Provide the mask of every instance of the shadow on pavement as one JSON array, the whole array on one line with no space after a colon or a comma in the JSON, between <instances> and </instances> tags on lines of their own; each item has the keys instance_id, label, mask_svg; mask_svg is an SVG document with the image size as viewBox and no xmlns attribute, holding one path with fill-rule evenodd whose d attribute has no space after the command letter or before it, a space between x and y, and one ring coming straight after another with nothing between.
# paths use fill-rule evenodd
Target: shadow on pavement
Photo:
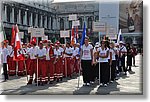
<instances>
[{"instance_id":1,"label":"shadow on pavement","mask_svg":"<svg viewBox=\"0 0 150 102\"><path fill-rule=\"evenodd\" d=\"M73 95L89 95L92 90L96 87L96 85L93 85L89 86L83 86L73 92Z\"/></svg>"},{"instance_id":2,"label":"shadow on pavement","mask_svg":"<svg viewBox=\"0 0 150 102\"><path fill-rule=\"evenodd\" d=\"M109 94L113 91L114 93L114 91L118 91L119 93L120 89L118 88L117 87L118 84L119 86L118 82L112 82L114 83L110 83L107 87L101 87L99 86L96 93L94 94L99 95L105 95Z\"/></svg>"}]
</instances>

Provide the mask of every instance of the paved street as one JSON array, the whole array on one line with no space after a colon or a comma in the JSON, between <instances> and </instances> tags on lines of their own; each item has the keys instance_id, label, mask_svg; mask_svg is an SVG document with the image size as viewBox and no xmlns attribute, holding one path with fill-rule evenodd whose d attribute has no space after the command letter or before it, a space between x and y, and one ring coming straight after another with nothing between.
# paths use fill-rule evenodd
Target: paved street
<instances>
[{"instance_id":1,"label":"paved street","mask_svg":"<svg viewBox=\"0 0 150 102\"><path fill-rule=\"evenodd\" d=\"M58 83L50 84L43 86L38 86L38 87L34 85L26 85L26 77L11 77L9 78L11 79L6 82L0 82L0 92L3 91L2 94L6 95L7 94L18 94L23 95L42 94L51 94L49 95L58 94L73 94L77 95L84 94L92 94L104 95L108 94L112 95L125 94L142 94L142 68L142 57L141 55L137 55L136 58L136 67L132 67L134 73L128 73L127 76L121 75L119 80L115 81L115 82L108 85L108 87L99 87L98 82L97 82L91 86L87 87L88 86L82 86L83 82L82 81L82 75L80 78L80 86L77 90L78 81L78 77L75 77L71 79L63 79L63 81ZM1 77L2 79L2 76Z\"/></svg>"}]
</instances>

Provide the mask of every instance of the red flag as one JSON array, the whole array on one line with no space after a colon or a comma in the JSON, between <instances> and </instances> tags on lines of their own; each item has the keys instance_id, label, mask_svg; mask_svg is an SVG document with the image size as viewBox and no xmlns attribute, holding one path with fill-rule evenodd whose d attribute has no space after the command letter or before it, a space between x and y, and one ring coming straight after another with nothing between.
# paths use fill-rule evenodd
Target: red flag
<instances>
[{"instance_id":1,"label":"red flag","mask_svg":"<svg viewBox=\"0 0 150 102\"><path fill-rule=\"evenodd\" d=\"M16 61L25 60L25 58L21 50L22 46L21 45L21 41L19 37L19 30L17 24L16 27L16 32L15 36L16 34L15 39L14 53L14 58L12 58Z\"/></svg>"},{"instance_id":2,"label":"red flag","mask_svg":"<svg viewBox=\"0 0 150 102\"><path fill-rule=\"evenodd\" d=\"M13 24L12 29L12 33L11 44L14 49L15 41L15 35L16 37L15 28Z\"/></svg>"},{"instance_id":3,"label":"red flag","mask_svg":"<svg viewBox=\"0 0 150 102\"><path fill-rule=\"evenodd\" d=\"M71 40L71 45L74 45L75 41L74 42L75 36L74 31L74 27L72 27L72 31Z\"/></svg>"}]
</instances>

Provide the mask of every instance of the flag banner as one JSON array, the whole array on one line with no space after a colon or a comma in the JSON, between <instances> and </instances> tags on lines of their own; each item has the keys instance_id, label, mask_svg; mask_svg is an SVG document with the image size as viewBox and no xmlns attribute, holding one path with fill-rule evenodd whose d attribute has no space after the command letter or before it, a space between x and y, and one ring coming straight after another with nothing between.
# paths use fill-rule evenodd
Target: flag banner
<instances>
[{"instance_id":1,"label":"flag banner","mask_svg":"<svg viewBox=\"0 0 150 102\"><path fill-rule=\"evenodd\" d=\"M121 40L122 42L122 33L120 28L117 40L117 42L118 44Z\"/></svg>"},{"instance_id":2,"label":"flag banner","mask_svg":"<svg viewBox=\"0 0 150 102\"><path fill-rule=\"evenodd\" d=\"M24 60L25 60L25 57L23 53L21 42L19 35L19 30L17 24L15 27L15 32L16 32L15 36L15 40L14 51L14 55L13 60L17 61Z\"/></svg>"},{"instance_id":3,"label":"flag banner","mask_svg":"<svg viewBox=\"0 0 150 102\"><path fill-rule=\"evenodd\" d=\"M12 29L12 35L11 40L11 44L14 48L15 44L16 33L15 30L15 26L13 24Z\"/></svg>"},{"instance_id":4,"label":"flag banner","mask_svg":"<svg viewBox=\"0 0 150 102\"><path fill-rule=\"evenodd\" d=\"M75 43L75 31L74 26L72 26L71 37L71 45L74 45Z\"/></svg>"},{"instance_id":5,"label":"flag banner","mask_svg":"<svg viewBox=\"0 0 150 102\"><path fill-rule=\"evenodd\" d=\"M82 36L80 44L80 49L84 43L84 42L86 35L86 26L84 21L84 28L83 29Z\"/></svg>"}]
</instances>

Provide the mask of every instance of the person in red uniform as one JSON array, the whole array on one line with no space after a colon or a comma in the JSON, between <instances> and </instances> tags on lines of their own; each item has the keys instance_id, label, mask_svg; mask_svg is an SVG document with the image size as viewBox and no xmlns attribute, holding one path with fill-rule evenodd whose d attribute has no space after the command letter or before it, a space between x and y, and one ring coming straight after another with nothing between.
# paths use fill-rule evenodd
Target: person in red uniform
<instances>
[{"instance_id":1,"label":"person in red uniform","mask_svg":"<svg viewBox=\"0 0 150 102\"><path fill-rule=\"evenodd\" d=\"M38 60L38 73L37 77L38 79L38 83L36 84L41 85L43 86L45 84L46 70L46 62L45 64L46 56L46 48L43 47L43 43L44 42L40 41L38 51L37 49L37 53L36 57Z\"/></svg>"},{"instance_id":2,"label":"person in red uniform","mask_svg":"<svg viewBox=\"0 0 150 102\"><path fill-rule=\"evenodd\" d=\"M65 55L67 66L66 65L67 69L66 67L67 71L67 76L71 78L72 76L72 74L73 70L71 64L72 66L71 62L72 58L71 58L73 51L71 47L70 48L70 43L68 43L66 44Z\"/></svg>"},{"instance_id":3,"label":"person in red uniform","mask_svg":"<svg viewBox=\"0 0 150 102\"><path fill-rule=\"evenodd\" d=\"M27 75L29 75L29 68L31 64L31 61L30 56L26 55L26 62L25 60L26 65ZM27 45L27 55L31 47L31 44L29 42Z\"/></svg>"},{"instance_id":4,"label":"person in red uniform","mask_svg":"<svg viewBox=\"0 0 150 102\"><path fill-rule=\"evenodd\" d=\"M54 73L55 71L54 76L58 83L60 81L61 69L61 60L60 62L61 50L60 52L59 48L57 44L55 44L54 53L55 58L54 63L55 69Z\"/></svg>"},{"instance_id":5,"label":"person in red uniform","mask_svg":"<svg viewBox=\"0 0 150 102\"><path fill-rule=\"evenodd\" d=\"M17 71L18 76L24 76L25 72L24 74L25 68L25 64L24 60L19 60L18 63L18 73ZM23 44L22 49L18 50L18 54L21 54L25 55L26 53L26 49L24 45Z\"/></svg>"},{"instance_id":6,"label":"person in red uniform","mask_svg":"<svg viewBox=\"0 0 150 102\"><path fill-rule=\"evenodd\" d=\"M38 48L39 47L37 47L35 42L33 40L31 43L31 47L28 52L27 54L29 55L30 61L29 72L30 78L27 84L32 84L33 78L34 73L36 76L37 70L37 61L36 56L35 58Z\"/></svg>"},{"instance_id":7,"label":"person in red uniform","mask_svg":"<svg viewBox=\"0 0 150 102\"><path fill-rule=\"evenodd\" d=\"M14 49L12 48L13 49L9 49L9 54L7 58L8 63L8 67L9 75L12 76L16 75L16 61L13 60L14 53Z\"/></svg>"},{"instance_id":8,"label":"person in red uniform","mask_svg":"<svg viewBox=\"0 0 150 102\"><path fill-rule=\"evenodd\" d=\"M61 67L60 70L60 78L61 82L64 75L63 73L64 71L64 49L62 44L58 41L57 40L57 44L59 48L59 51L61 52L60 61L61 66L60 64Z\"/></svg>"},{"instance_id":9,"label":"person in red uniform","mask_svg":"<svg viewBox=\"0 0 150 102\"><path fill-rule=\"evenodd\" d=\"M46 43L46 80L45 78L47 84L49 80L50 82L48 83L52 84L54 80L54 63L53 65L54 60L54 56L52 55L54 55L53 48L50 41L46 41L43 43Z\"/></svg>"},{"instance_id":10,"label":"person in red uniform","mask_svg":"<svg viewBox=\"0 0 150 102\"><path fill-rule=\"evenodd\" d=\"M73 66L75 66L73 68L75 69L73 71L77 74L79 71L80 64L79 63L79 48L77 44L74 44L73 49L73 57L74 61L75 61Z\"/></svg>"}]
</instances>

